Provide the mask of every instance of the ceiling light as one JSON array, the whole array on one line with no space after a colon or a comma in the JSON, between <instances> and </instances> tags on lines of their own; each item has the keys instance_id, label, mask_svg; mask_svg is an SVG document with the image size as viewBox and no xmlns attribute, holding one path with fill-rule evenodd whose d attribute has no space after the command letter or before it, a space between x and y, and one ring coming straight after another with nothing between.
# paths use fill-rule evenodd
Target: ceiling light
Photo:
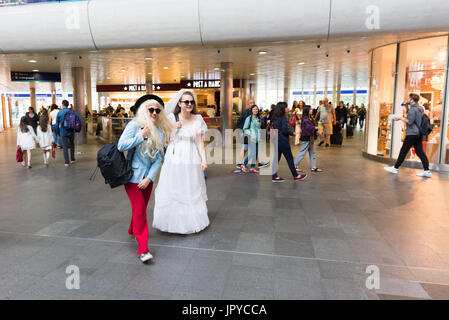
<instances>
[{"instance_id":1,"label":"ceiling light","mask_svg":"<svg viewBox=\"0 0 449 320\"><path fill-rule=\"evenodd\" d=\"M152 60L152 58L150 57L146 57L143 59L148 60Z\"/></svg>"},{"instance_id":2,"label":"ceiling light","mask_svg":"<svg viewBox=\"0 0 449 320\"><path fill-rule=\"evenodd\" d=\"M39 72L39 70L38 69L34 69L34 70L31 71L33 72Z\"/></svg>"},{"instance_id":3,"label":"ceiling light","mask_svg":"<svg viewBox=\"0 0 449 320\"><path fill-rule=\"evenodd\" d=\"M124 69L121 69L122 72L126 72L126 69L122 68Z\"/></svg>"},{"instance_id":4,"label":"ceiling light","mask_svg":"<svg viewBox=\"0 0 449 320\"><path fill-rule=\"evenodd\" d=\"M328 69L326 70L324 71L326 72L330 72L332 71Z\"/></svg>"},{"instance_id":5,"label":"ceiling light","mask_svg":"<svg viewBox=\"0 0 449 320\"><path fill-rule=\"evenodd\" d=\"M111 77L107 77L108 81L110 78Z\"/></svg>"},{"instance_id":6,"label":"ceiling light","mask_svg":"<svg viewBox=\"0 0 449 320\"><path fill-rule=\"evenodd\" d=\"M214 68L215 71L220 71L220 68L216 67L218 68Z\"/></svg>"},{"instance_id":7,"label":"ceiling light","mask_svg":"<svg viewBox=\"0 0 449 320\"><path fill-rule=\"evenodd\" d=\"M34 60L28 60L29 63L35 63L38 61Z\"/></svg>"},{"instance_id":8,"label":"ceiling light","mask_svg":"<svg viewBox=\"0 0 449 320\"><path fill-rule=\"evenodd\" d=\"M149 75L152 75L152 73L150 72L146 73Z\"/></svg>"},{"instance_id":9,"label":"ceiling light","mask_svg":"<svg viewBox=\"0 0 449 320\"><path fill-rule=\"evenodd\" d=\"M263 55L267 54L267 51L259 51L258 53L259 55Z\"/></svg>"},{"instance_id":10,"label":"ceiling light","mask_svg":"<svg viewBox=\"0 0 449 320\"><path fill-rule=\"evenodd\" d=\"M185 78L185 76L180 76L180 78Z\"/></svg>"},{"instance_id":11,"label":"ceiling light","mask_svg":"<svg viewBox=\"0 0 449 320\"><path fill-rule=\"evenodd\" d=\"M298 62L298 65L304 65L306 63L304 62Z\"/></svg>"},{"instance_id":12,"label":"ceiling light","mask_svg":"<svg viewBox=\"0 0 449 320\"><path fill-rule=\"evenodd\" d=\"M169 69L169 67L163 67L164 71L165 70Z\"/></svg>"},{"instance_id":13,"label":"ceiling light","mask_svg":"<svg viewBox=\"0 0 449 320\"><path fill-rule=\"evenodd\" d=\"M253 76L255 75L255 73L251 73L248 75Z\"/></svg>"}]
</instances>

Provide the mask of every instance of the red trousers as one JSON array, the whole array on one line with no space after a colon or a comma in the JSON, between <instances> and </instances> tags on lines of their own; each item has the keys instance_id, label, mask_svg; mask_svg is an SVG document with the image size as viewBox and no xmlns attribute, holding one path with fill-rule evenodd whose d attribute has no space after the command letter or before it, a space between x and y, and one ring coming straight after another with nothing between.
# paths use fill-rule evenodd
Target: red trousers
<instances>
[{"instance_id":1,"label":"red trousers","mask_svg":"<svg viewBox=\"0 0 449 320\"><path fill-rule=\"evenodd\" d=\"M128 233L136 238L138 245L138 250L137 255L148 252L148 224L146 214L147 207L151 194L153 186L153 182L151 182L146 189L142 190L138 188L138 184L133 183L129 183L125 184L125 189L130 200L132 208L132 214L131 223L129 228Z\"/></svg>"}]
</instances>

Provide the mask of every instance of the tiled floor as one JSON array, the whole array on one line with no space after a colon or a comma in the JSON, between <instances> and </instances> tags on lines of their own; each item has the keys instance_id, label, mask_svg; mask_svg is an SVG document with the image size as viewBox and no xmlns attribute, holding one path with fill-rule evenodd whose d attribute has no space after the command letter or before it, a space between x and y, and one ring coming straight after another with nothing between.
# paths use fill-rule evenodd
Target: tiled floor
<instances>
[{"instance_id":1,"label":"tiled floor","mask_svg":"<svg viewBox=\"0 0 449 320\"><path fill-rule=\"evenodd\" d=\"M0 299L282 299L449 299L449 178L447 174L434 174L433 178L424 180L415 176L416 170L402 168L398 177L385 173L382 164L361 158L361 134L350 140L345 140L343 148L318 148L318 164L325 172L311 175L303 182L293 182L284 159L281 163L280 175L288 180L282 184L273 184L268 176L232 175L233 166L211 166L208 171L208 204L211 226L199 234L187 236L165 234L150 228L149 244L155 261L145 266L136 258L136 243L127 233L130 216L130 205L123 188L109 189L99 175L94 182L88 179L95 166L97 143L79 147L78 164L67 169L61 164L62 153L58 149L57 160L45 169L39 150L34 152L33 168L28 170L15 163L15 130L0 134ZM80 290L66 290L66 268L70 264L81 268ZM376 265L379 271L380 289L368 289L366 285L372 280L367 272L368 265ZM148 215L151 224L154 202L150 201ZM309 169L307 159L302 168Z\"/></svg>"}]
</instances>

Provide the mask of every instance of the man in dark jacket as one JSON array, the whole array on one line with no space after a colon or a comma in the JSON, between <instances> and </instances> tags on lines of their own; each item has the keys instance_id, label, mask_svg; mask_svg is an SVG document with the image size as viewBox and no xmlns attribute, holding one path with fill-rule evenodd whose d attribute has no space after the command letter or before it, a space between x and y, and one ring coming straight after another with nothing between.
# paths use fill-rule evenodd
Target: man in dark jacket
<instances>
[{"instance_id":1,"label":"man in dark jacket","mask_svg":"<svg viewBox=\"0 0 449 320\"><path fill-rule=\"evenodd\" d=\"M64 123L65 117L68 111L74 111L69 109L69 102L66 100L62 100L62 110L59 111L56 118L56 132L59 138L60 136L63 148L63 152L65 160L65 166L68 167L72 162L72 164L76 162L75 158L75 154L74 135L75 133L73 129L68 129L64 127ZM75 114L80 124L82 121L79 115ZM69 160L68 149L70 149L70 158Z\"/></svg>"}]
</instances>

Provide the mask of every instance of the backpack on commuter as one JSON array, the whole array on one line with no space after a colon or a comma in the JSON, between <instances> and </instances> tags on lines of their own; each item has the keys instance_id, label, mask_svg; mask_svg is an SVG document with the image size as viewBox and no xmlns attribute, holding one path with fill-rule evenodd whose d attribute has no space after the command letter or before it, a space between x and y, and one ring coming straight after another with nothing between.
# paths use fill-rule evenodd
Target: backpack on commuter
<instances>
[{"instance_id":1,"label":"backpack on commuter","mask_svg":"<svg viewBox=\"0 0 449 320\"><path fill-rule=\"evenodd\" d=\"M81 130L81 124L77 115L75 111L69 109L64 115L63 126L66 130L78 132L82 131Z\"/></svg>"},{"instance_id":2,"label":"backpack on commuter","mask_svg":"<svg viewBox=\"0 0 449 320\"><path fill-rule=\"evenodd\" d=\"M114 188L125 184L129 182L133 175L132 162L136 148L134 148L128 151L127 157L125 157L124 153L119 151L117 146L118 142L114 142L105 145L98 151L97 156L97 165L101 173L105 180L105 184L109 184L111 188Z\"/></svg>"},{"instance_id":3,"label":"backpack on commuter","mask_svg":"<svg viewBox=\"0 0 449 320\"><path fill-rule=\"evenodd\" d=\"M433 128L430 122L430 120L425 113L422 116L421 126L419 126L419 130L421 135L423 136L427 136L432 132Z\"/></svg>"},{"instance_id":4,"label":"backpack on commuter","mask_svg":"<svg viewBox=\"0 0 449 320\"><path fill-rule=\"evenodd\" d=\"M247 117L251 115L251 108L249 108L244 111L240 117L237 122L237 128L243 129L244 124Z\"/></svg>"}]
</instances>

